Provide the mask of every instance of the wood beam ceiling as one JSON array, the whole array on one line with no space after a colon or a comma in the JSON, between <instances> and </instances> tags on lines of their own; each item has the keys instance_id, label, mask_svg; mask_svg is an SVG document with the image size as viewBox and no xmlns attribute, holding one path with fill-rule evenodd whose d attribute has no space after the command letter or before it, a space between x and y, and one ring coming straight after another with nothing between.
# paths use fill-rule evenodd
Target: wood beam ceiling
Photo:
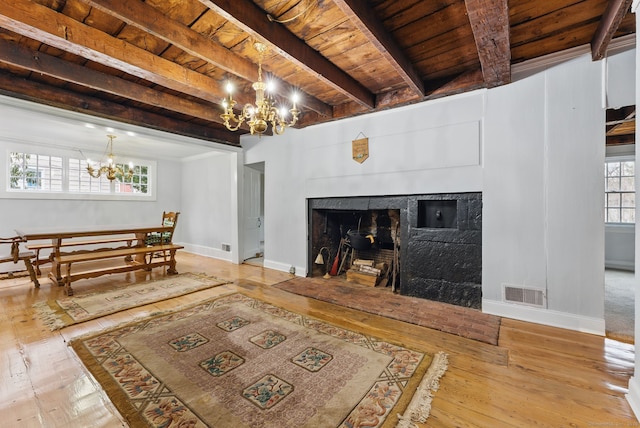
<instances>
[{"instance_id":1,"label":"wood beam ceiling","mask_svg":"<svg viewBox=\"0 0 640 428\"><path fill-rule=\"evenodd\" d=\"M76 64L70 63L42 52L30 50L16 44L0 40L0 61L20 68L52 77L64 81L157 107L214 122L220 122L220 112L209 104L200 103L144 86Z\"/></svg>"},{"instance_id":2,"label":"wood beam ceiling","mask_svg":"<svg viewBox=\"0 0 640 428\"><path fill-rule=\"evenodd\" d=\"M629 106L618 109L607 109L606 136L606 142L607 146L630 144L635 144L636 122L636 110L635 106Z\"/></svg>"},{"instance_id":3,"label":"wood beam ceiling","mask_svg":"<svg viewBox=\"0 0 640 428\"><path fill-rule=\"evenodd\" d=\"M511 82L511 57L509 16L507 0L464 0L474 36L485 83L489 88L506 84Z\"/></svg>"},{"instance_id":4,"label":"wood beam ceiling","mask_svg":"<svg viewBox=\"0 0 640 428\"><path fill-rule=\"evenodd\" d=\"M32 38L46 44L171 89L217 104L225 95L216 81L204 75L157 56L152 53L79 22L61 13L27 0L14 0L10 2L0 2L0 26L24 36ZM239 100L241 103L254 101L248 98Z\"/></svg>"},{"instance_id":5,"label":"wood beam ceiling","mask_svg":"<svg viewBox=\"0 0 640 428\"><path fill-rule=\"evenodd\" d=\"M163 40L179 48L193 56L201 59L219 68L250 82L254 82L257 77L257 66L250 61L239 55L212 41L189 27L169 18L155 8L145 3L137 1L136 2L116 0L82 0L83 2ZM332 107L307 94L302 94L300 103L303 107L314 111L323 116L332 116ZM281 96L288 98L295 88L280 80L273 78Z\"/></svg>"},{"instance_id":6,"label":"wood beam ceiling","mask_svg":"<svg viewBox=\"0 0 640 428\"><path fill-rule=\"evenodd\" d=\"M317 78L344 94L354 101L370 109L375 108L375 95L357 81L329 61L293 34L280 24L269 20L266 13L250 0L200 0L200 2L218 14L224 17L257 39L268 43L272 48L304 70L317 76Z\"/></svg>"},{"instance_id":7,"label":"wood beam ceiling","mask_svg":"<svg viewBox=\"0 0 640 428\"><path fill-rule=\"evenodd\" d=\"M377 19L370 6L365 5L365 3L358 0L333 0L337 5L376 48L379 52L392 66L403 79L409 88L419 96L424 97L424 83L418 72L408 59L392 36L386 30L381 22Z\"/></svg>"},{"instance_id":8,"label":"wood beam ceiling","mask_svg":"<svg viewBox=\"0 0 640 428\"><path fill-rule=\"evenodd\" d=\"M629 9L633 0L610 0L591 42L592 59L595 61L603 59L606 55L607 50L610 43L619 26Z\"/></svg>"}]
</instances>

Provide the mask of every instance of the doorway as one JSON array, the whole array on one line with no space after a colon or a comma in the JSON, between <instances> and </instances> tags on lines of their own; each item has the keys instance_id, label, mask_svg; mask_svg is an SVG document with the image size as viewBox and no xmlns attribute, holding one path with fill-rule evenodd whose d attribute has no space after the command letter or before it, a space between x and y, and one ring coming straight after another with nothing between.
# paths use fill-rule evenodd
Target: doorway
<instances>
[{"instance_id":1,"label":"doorway","mask_svg":"<svg viewBox=\"0 0 640 428\"><path fill-rule=\"evenodd\" d=\"M254 164L246 165L243 172L244 176L243 206L244 210L243 231L243 262L250 264L263 265L264 255L264 162Z\"/></svg>"},{"instance_id":2,"label":"doorway","mask_svg":"<svg viewBox=\"0 0 640 428\"><path fill-rule=\"evenodd\" d=\"M607 109L606 115L605 196L605 306L604 310L606 335L612 339L634 343L635 297L634 287L636 206L635 199L636 174L635 147L635 106L628 106L617 109Z\"/></svg>"}]
</instances>

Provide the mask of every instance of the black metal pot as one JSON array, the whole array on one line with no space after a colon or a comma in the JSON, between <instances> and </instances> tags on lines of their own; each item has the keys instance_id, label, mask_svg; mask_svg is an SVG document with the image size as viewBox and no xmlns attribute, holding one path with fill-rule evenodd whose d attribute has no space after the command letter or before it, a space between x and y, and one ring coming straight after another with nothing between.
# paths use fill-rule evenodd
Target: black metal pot
<instances>
[{"instance_id":1,"label":"black metal pot","mask_svg":"<svg viewBox=\"0 0 640 428\"><path fill-rule=\"evenodd\" d=\"M347 233L350 243L353 248L357 250L363 250L370 249L373 243L374 239L373 235L369 234L364 234L357 231L351 231L350 229Z\"/></svg>"}]
</instances>

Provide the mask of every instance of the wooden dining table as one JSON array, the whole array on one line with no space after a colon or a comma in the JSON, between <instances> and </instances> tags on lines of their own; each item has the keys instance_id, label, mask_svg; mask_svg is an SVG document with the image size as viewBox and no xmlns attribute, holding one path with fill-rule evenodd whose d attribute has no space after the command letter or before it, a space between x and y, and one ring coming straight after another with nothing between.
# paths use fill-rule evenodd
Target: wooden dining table
<instances>
[{"instance_id":1,"label":"wooden dining table","mask_svg":"<svg viewBox=\"0 0 640 428\"><path fill-rule=\"evenodd\" d=\"M64 285L60 265L56 262L56 258L60 256L62 243L71 240L79 245L83 245L82 238L103 237L134 236L136 241L135 246L141 247L145 245L145 240L148 234L153 233L164 233L173 231L173 226L142 224L144 225L111 225L78 227L74 228L67 227L51 228L15 229L16 233L27 241L27 243L35 241L50 240L52 254L50 258L52 265L49 277L55 284Z\"/></svg>"}]
</instances>

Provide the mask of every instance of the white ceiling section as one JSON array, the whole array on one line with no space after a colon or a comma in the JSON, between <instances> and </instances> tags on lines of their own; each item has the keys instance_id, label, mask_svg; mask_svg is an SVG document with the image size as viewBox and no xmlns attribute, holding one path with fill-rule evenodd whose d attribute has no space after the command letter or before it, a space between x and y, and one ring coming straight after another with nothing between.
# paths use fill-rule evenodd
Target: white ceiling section
<instances>
[{"instance_id":1,"label":"white ceiling section","mask_svg":"<svg viewBox=\"0 0 640 428\"><path fill-rule=\"evenodd\" d=\"M33 144L41 144L45 146L97 153L103 153L107 144L107 134L117 135L114 141L114 154L150 159L180 160L198 155L236 151L241 149L226 145L113 121L66 110L63 110L5 96L0 96L0 136L1 142L13 142Z\"/></svg>"}]
</instances>

